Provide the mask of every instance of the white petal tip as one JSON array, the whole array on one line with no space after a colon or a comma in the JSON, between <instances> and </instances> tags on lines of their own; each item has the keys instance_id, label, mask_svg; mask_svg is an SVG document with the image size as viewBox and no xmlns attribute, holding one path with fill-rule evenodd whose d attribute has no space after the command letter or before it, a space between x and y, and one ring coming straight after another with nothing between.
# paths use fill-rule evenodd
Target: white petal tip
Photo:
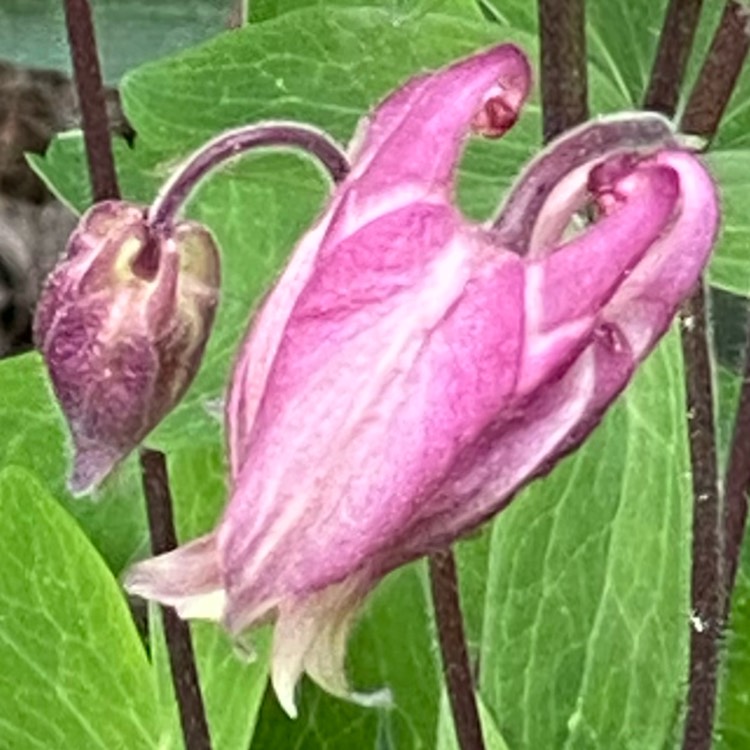
<instances>
[{"instance_id":1,"label":"white petal tip","mask_svg":"<svg viewBox=\"0 0 750 750\"><path fill-rule=\"evenodd\" d=\"M298 718L298 712L295 695L296 693L296 680L290 680L286 679L282 676L277 676L271 679L279 704L290 719L294 719Z\"/></svg>"}]
</instances>

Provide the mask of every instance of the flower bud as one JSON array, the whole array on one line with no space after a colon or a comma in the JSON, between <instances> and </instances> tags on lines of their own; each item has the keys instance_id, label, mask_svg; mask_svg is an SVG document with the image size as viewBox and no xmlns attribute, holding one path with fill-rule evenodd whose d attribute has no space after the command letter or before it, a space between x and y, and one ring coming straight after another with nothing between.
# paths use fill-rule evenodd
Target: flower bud
<instances>
[{"instance_id":1,"label":"flower bud","mask_svg":"<svg viewBox=\"0 0 750 750\"><path fill-rule=\"evenodd\" d=\"M220 280L219 257L211 232L196 223L185 221L154 233L148 225L143 208L120 201L107 201L94 206L84 215L69 240L66 255L51 274L40 297L35 320L35 341L45 360L54 391L69 425L76 454L69 486L73 493L84 493L96 486L148 434L182 397L197 372L214 317Z\"/></svg>"}]
</instances>

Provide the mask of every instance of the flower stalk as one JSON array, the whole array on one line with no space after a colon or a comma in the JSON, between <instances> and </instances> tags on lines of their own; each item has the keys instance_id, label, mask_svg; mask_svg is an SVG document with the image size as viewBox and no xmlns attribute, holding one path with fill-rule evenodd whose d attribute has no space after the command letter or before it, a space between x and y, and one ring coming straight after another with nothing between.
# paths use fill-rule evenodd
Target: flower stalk
<instances>
[{"instance_id":1,"label":"flower stalk","mask_svg":"<svg viewBox=\"0 0 750 750\"><path fill-rule=\"evenodd\" d=\"M644 109L657 111L670 117L674 115L700 16L703 0L670 0L660 36L656 54L643 104Z\"/></svg>"},{"instance_id":2,"label":"flower stalk","mask_svg":"<svg viewBox=\"0 0 750 750\"><path fill-rule=\"evenodd\" d=\"M586 57L585 0L539 0L540 55L543 134L545 142L586 120L588 116L588 91Z\"/></svg>"},{"instance_id":3,"label":"flower stalk","mask_svg":"<svg viewBox=\"0 0 750 750\"><path fill-rule=\"evenodd\" d=\"M432 554L429 558L429 572L434 611L448 697L460 750L484 750L485 746L476 698L474 678L472 674L464 628L455 558L452 549L448 548Z\"/></svg>"},{"instance_id":4,"label":"flower stalk","mask_svg":"<svg viewBox=\"0 0 750 750\"><path fill-rule=\"evenodd\" d=\"M75 82L81 113L84 140L94 202L116 198L120 196L113 156L105 96L91 7L89 0L64 0L64 9Z\"/></svg>"},{"instance_id":5,"label":"flower stalk","mask_svg":"<svg viewBox=\"0 0 750 750\"><path fill-rule=\"evenodd\" d=\"M705 291L702 285L685 304L682 320L691 322L683 331L683 347L687 368L688 401L692 417L690 433L695 502L694 517L692 600L693 612L703 626L691 631L690 685L683 747L687 750L708 750L712 745L723 629L728 615L747 517L747 493L750 480L750 348L746 348L745 371L731 444L723 497L719 493L713 408L712 379L705 304ZM683 114L681 130L703 137L707 144L712 141L750 49L746 6L734 0L729 0Z\"/></svg>"},{"instance_id":6,"label":"flower stalk","mask_svg":"<svg viewBox=\"0 0 750 750\"><path fill-rule=\"evenodd\" d=\"M279 122L244 126L221 134L194 153L178 170L163 187L149 210L149 222L155 230L167 228L174 222L194 189L206 175L214 171L225 162L256 148L281 147L300 149L315 158L317 164L321 165L336 184L347 175L349 168L348 160L340 148L324 134L310 126L289 122Z\"/></svg>"},{"instance_id":7,"label":"flower stalk","mask_svg":"<svg viewBox=\"0 0 750 750\"><path fill-rule=\"evenodd\" d=\"M736 84L750 48L750 6L738 0L728 0L697 80L688 100L681 122L681 128L684 132L701 136L709 143L716 133L720 122Z\"/></svg>"},{"instance_id":8,"label":"flower stalk","mask_svg":"<svg viewBox=\"0 0 750 750\"><path fill-rule=\"evenodd\" d=\"M188 623L180 618L172 608L165 606L162 610L162 621L179 713L187 750L211 750L210 735L204 708L190 631ZM165 455L160 451L144 448L140 452L141 472L153 553L158 554L169 551L177 546L177 541L173 516L173 506Z\"/></svg>"},{"instance_id":9,"label":"flower stalk","mask_svg":"<svg viewBox=\"0 0 750 750\"><path fill-rule=\"evenodd\" d=\"M691 591L692 621L699 624L691 629L690 668L688 707L683 740L685 750L708 750L712 743L721 643L733 578L731 557L738 557L744 518L745 486L722 497L717 463L712 364L704 281L700 280L695 291L682 307L682 346L686 372L688 426L693 482L693 539ZM680 123L684 132L701 136L709 143L715 134L747 53L747 37L740 3L729 1ZM668 9L644 106L674 115L702 4L701 0L672 0ZM740 467L747 462L745 446L734 441L730 466ZM729 469L729 476L736 476L735 486L742 483L743 468ZM743 417L739 413L736 428L742 433Z\"/></svg>"}]
</instances>

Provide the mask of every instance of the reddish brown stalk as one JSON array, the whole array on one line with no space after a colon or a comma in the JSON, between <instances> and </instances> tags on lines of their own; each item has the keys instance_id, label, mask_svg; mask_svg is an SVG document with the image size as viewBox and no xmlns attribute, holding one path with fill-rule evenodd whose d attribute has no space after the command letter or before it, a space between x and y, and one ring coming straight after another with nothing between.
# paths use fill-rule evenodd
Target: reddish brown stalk
<instances>
[{"instance_id":1,"label":"reddish brown stalk","mask_svg":"<svg viewBox=\"0 0 750 750\"><path fill-rule=\"evenodd\" d=\"M107 110L90 3L86 0L64 0L66 24L83 129L85 146L94 202L120 197L112 149Z\"/></svg>"},{"instance_id":2,"label":"reddish brown stalk","mask_svg":"<svg viewBox=\"0 0 750 750\"><path fill-rule=\"evenodd\" d=\"M463 624L454 554L449 548L430 555L429 570L433 603L447 689L460 750L481 750L485 748L476 700L475 687L470 665Z\"/></svg>"},{"instance_id":3,"label":"reddish brown stalk","mask_svg":"<svg viewBox=\"0 0 750 750\"><path fill-rule=\"evenodd\" d=\"M538 0L539 17L542 109L543 119L543 135L545 142L588 119L588 93L586 59L585 14L585 0Z\"/></svg>"},{"instance_id":4,"label":"reddish brown stalk","mask_svg":"<svg viewBox=\"0 0 750 750\"><path fill-rule=\"evenodd\" d=\"M726 3L722 17L695 85L688 101L681 123L682 130L687 133L699 135L709 140L714 137L740 74L750 47L750 36L748 32L750 21L750 7L735 0Z\"/></svg>"},{"instance_id":5,"label":"reddish brown stalk","mask_svg":"<svg viewBox=\"0 0 750 750\"><path fill-rule=\"evenodd\" d=\"M674 115L699 19L703 0L670 0L660 37L657 51L643 105L644 109L658 111L670 117Z\"/></svg>"},{"instance_id":6,"label":"reddish brown stalk","mask_svg":"<svg viewBox=\"0 0 750 750\"><path fill-rule=\"evenodd\" d=\"M684 303L681 311L683 356L685 363L689 440L693 488L693 525L691 599L692 615L690 673L684 743L685 750L710 749L719 659L719 647L723 618L724 589L721 527L722 503L719 487L714 422L711 353L708 341L705 292L702 279L694 294Z\"/></svg>"},{"instance_id":7,"label":"reddish brown stalk","mask_svg":"<svg viewBox=\"0 0 750 750\"><path fill-rule=\"evenodd\" d=\"M750 455L747 442L750 432L750 389L745 386L736 424L725 495L722 499L718 477L712 371L704 288L702 284L683 307L683 351L685 360L694 500L692 582L691 600L694 626L691 632L690 677L683 750L709 750L712 744L722 633L727 613L747 509L745 494L750 473ZM682 118L681 130L710 140L714 137L748 52L748 42L743 8L733 0L729 0ZM678 57L666 67L665 80L681 81L687 56L684 51L684 58ZM688 48L694 32L683 28L681 32ZM677 92L661 98L675 107Z\"/></svg>"},{"instance_id":8,"label":"reddish brown stalk","mask_svg":"<svg viewBox=\"0 0 750 750\"><path fill-rule=\"evenodd\" d=\"M210 735L204 708L189 626L171 607L162 607L162 620L169 658L173 684L178 706L186 750L211 750ZM173 504L170 488L165 455L158 451L142 448L140 455L142 478L151 537L152 552L155 556L168 552L178 546L172 512Z\"/></svg>"},{"instance_id":9,"label":"reddish brown stalk","mask_svg":"<svg viewBox=\"0 0 750 750\"><path fill-rule=\"evenodd\" d=\"M750 49L750 7L734 0L730 0L726 5L719 25L682 119L681 127L685 132L698 135L710 142L716 133L721 118L728 104ZM724 513L724 556L726 601L724 610L728 611L729 597L734 584L748 511L747 494L750 483L750 331L748 334L743 381L730 451L725 484Z\"/></svg>"}]
</instances>

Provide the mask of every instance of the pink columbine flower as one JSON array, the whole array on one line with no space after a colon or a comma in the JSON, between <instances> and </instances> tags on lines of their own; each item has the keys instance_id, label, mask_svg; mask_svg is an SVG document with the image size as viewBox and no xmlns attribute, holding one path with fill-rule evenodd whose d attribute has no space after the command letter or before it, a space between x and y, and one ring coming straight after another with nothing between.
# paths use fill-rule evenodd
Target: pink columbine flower
<instances>
[{"instance_id":1,"label":"pink columbine flower","mask_svg":"<svg viewBox=\"0 0 750 750\"><path fill-rule=\"evenodd\" d=\"M217 530L173 552L136 565L127 580L128 590L176 607L183 617L216 618L233 633L269 619L276 620L271 677L282 705L294 715L294 688L303 671L334 694L350 696L343 669L347 629L363 597L389 570L453 541L498 512L525 483L545 472L586 437L667 328L679 304L698 280L715 238L718 216L714 185L697 159L676 147L665 122L651 115L587 126L550 147L526 170L493 226L469 223L454 202L455 169L470 132L498 136L512 125L529 90L530 74L524 54L505 44L409 81L375 109L359 139L348 178L338 187L324 215L300 242L287 268L254 321L235 366L226 412L231 478L230 501ZM571 219L585 208L598 219L571 237ZM651 148L642 148L638 137L651 131Z\"/></svg>"},{"instance_id":2,"label":"pink columbine flower","mask_svg":"<svg viewBox=\"0 0 750 750\"><path fill-rule=\"evenodd\" d=\"M76 495L91 490L147 435L180 399L196 374L214 317L219 287L219 257L210 232L193 222L183 222L155 232L149 225L144 208L119 201L104 201L86 212L69 240L66 255L51 274L42 293L35 318L35 339L47 366L55 393L70 427L75 451L74 464L69 486Z\"/></svg>"}]
</instances>

